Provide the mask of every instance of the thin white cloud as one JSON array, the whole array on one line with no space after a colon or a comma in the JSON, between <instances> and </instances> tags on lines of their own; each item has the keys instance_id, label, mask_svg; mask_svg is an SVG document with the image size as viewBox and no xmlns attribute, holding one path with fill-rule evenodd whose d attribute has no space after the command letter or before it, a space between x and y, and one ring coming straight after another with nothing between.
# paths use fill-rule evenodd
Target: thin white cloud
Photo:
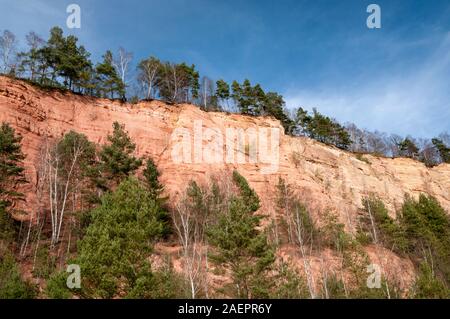
<instances>
[{"instance_id":1,"label":"thin white cloud","mask_svg":"<svg viewBox=\"0 0 450 319\"><path fill-rule=\"evenodd\" d=\"M373 130L377 129L393 133L418 135L428 137L435 135L442 131L450 129L450 31L442 36L441 43L428 58L421 63L409 66L406 70L393 74L386 70L376 78L371 78L369 73L362 76L365 81L352 85L350 89L338 91L334 88L317 90L290 90L284 94L288 106L295 107L301 106L310 109L315 106L323 113L334 117L343 122L348 121L354 122L359 126Z\"/></svg>"}]
</instances>

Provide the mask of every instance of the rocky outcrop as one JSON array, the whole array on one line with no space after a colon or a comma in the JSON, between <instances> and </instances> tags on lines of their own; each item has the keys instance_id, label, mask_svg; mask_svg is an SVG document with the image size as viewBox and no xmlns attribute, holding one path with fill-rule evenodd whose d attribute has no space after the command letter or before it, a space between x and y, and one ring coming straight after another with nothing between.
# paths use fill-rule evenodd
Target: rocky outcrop
<instances>
[{"instance_id":1,"label":"rocky outcrop","mask_svg":"<svg viewBox=\"0 0 450 319\"><path fill-rule=\"evenodd\" d=\"M31 216L37 201L33 195L36 182L36 172L39 159L39 150L46 138L59 138L70 129L86 134L91 141L101 145L112 128L112 122L122 122L137 145L137 155L142 156L153 156L162 173L162 180L171 198L175 200L178 194L185 189L187 182L192 179L203 181L220 172L238 169L260 196L265 207L270 206L274 199L275 189L279 177L286 179L301 198L314 206L316 211L330 210L336 212L347 226L351 227L352 221L361 205L361 198L372 192L385 202L393 215L406 194L417 195L424 192L435 196L446 209L450 211L450 165L444 164L430 169L420 162L404 158L389 159L366 155L362 157L328 146L307 138L284 135L278 121L264 117L255 118L241 115L202 111L193 105L168 105L159 101L143 102L132 104L83 96L57 91L45 91L19 81L0 76L0 121L10 122L23 137L23 149L27 157L25 161L27 176L31 183L24 189L28 196L26 210ZM278 155L271 163L257 159L253 164L249 156L254 142L248 138L241 142L228 143L227 129L254 129L257 133L267 128L267 138L272 136L270 129L280 129ZM216 136L211 136L211 129L222 135L223 158L213 163L205 159L208 145L218 145ZM203 159L196 159L196 132L201 126ZM191 154L180 161L180 141L188 141ZM227 148L231 144L236 158L227 161ZM237 162L240 155L244 157L243 161ZM255 146L256 152L262 151Z\"/></svg>"},{"instance_id":2,"label":"rocky outcrop","mask_svg":"<svg viewBox=\"0 0 450 319\"><path fill-rule=\"evenodd\" d=\"M389 159L368 155L359 156L328 146L307 138L284 135L280 123L272 118L260 117L256 118L241 115L202 111L193 105L169 105L159 101L141 102L134 104L82 96L56 90L46 91L16 80L0 76L0 121L9 122L23 138L23 150L26 155L26 175L30 182L22 189L27 196L27 200L23 207L27 214L16 218L31 218L41 203L36 196L37 171L39 166L41 148L46 139L59 138L71 129L85 134L92 142L103 144L115 121L123 123L137 146L137 155L142 156L152 156L162 173L161 179L172 202L184 191L189 180L207 181L210 177L237 169L249 182L261 198L264 211L273 212L277 184L280 177L284 178L320 221L319 215L325 211L335 212L349 231L353 231L363 196L373 193L382 199L394 216L406 193L417 197L421 192L435 196L446 210L450 212L450 165L444 164L430 169L420 162L404 158ZM278 129L279 139L272 151L276 156L266 161L260 161L264 148L254 148L256 141L248 138L241 141L227 132L239 132L239 128L251 136L252 130L275 137ZM207 155L212 146L223 150L222 159L212 160ZM389 257L390 251L382 254L395 262L400 269L405 265L398 264L398 257ZM202 151L202 158L198 159L197 149ZM228 150L234 155L227 159ZM251 160L256 153L257 160ZM287 247L284 253L290 254Z\"/></svg>"}]
</instances>

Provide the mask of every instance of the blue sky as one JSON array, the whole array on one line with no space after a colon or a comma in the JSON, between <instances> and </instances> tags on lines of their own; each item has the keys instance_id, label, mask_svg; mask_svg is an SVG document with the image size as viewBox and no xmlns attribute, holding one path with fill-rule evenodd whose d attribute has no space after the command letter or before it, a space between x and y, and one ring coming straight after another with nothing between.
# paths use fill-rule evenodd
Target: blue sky
<instances>
[{"instance_id":1,"label":"blue sky","mask_svg":"<svg viewBox=\"0 0 450 319\"><path fill-rule=\"evenodd\" d=\"M444 131L450 131L450 0L392 0L386 1L344 0L275 1L161 0L144 1L140 0L115 1L109 0L0 0L0 30L8 29L14 32L24 45L24 35L31 29L46 37L50 28L55 25L63 27L67 33L75 34L97 60L107 48L115 50L121 45L135 54L135 61L152 54L162 59L196 64L201 73L214 79L223 78L227 81L249 79L255 83L260 83L265 89L281 93L290 107L316 107L322 112L343 122L351 121L364 128L407 135L430 137ZM82 28L69 30L64 26L67 17L66 8L71 3L79 4L82 11ZM367 6L371 3L379 4L382 12L382 28L369 30L366 26Z\"/></svg>"}]
</instances>

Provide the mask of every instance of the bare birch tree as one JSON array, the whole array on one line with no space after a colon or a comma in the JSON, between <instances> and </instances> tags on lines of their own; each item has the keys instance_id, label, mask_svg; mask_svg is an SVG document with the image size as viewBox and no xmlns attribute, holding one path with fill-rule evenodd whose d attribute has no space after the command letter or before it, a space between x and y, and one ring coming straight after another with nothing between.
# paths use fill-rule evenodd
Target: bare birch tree
<instances>
[{"instance_id":1,"label":"bare birch tree","mask_svg":"<svg viewBox=\"0 0 450 319\"><path fill-rule=\"evenodd\" d=\"M149 99L153 98L154 96L153 92L156 90L156 86L158 71L161 66L160 61L154 57L150 57L141 61L138 66L139 73L138 76L138 80L141 84L142 88L144 89L146 98Z\"/></svg>"},{"instance_id":2,"label":"bare birch tree","mask_svg":"<svg viewBox=\"0 0 450 319\"><path fill-rule=\"evenodd\" d=\"M194 99L198 98L199 83L198 79L200 74L195 69L195 65L189 66L184 63L177 64L168 62L164 62L159 70L158 75L158 87L160 96L169 101L175 103L187 103Z\"/></svg>"},{"instance_id":3,"label":"bare birch tree","mask_svg":"<svg viewBox=\"0 0 450 319\"><path fill-rule=\"evenodd\" d=\"M183 201L177 204L173 217L174 224L182 249L182 255L183 259L185 276L189 284L191 298L194 299L197 297L199 291L202 287L201 279L205 280L202 271L204 256L202 245L202 231L199 225L195 219L196 217L189 207Z\"/></svg>"},{"instance_id":4,"label":"bare birch tree","mask_svg":"<svg viewBox=\"0 0 450 319\"><path fill-rule=\"evenodd\" d=\"M51 242L52 248L59 242L65 214L68 208L68 202L71 200L73 192L79 190L79 185L82 181L81 163L86 162L92 159L95 153L93 146L86 138L85 136L71 131L58 143L47 140L44 146L43 157L44 169L45 175L42 176L47 187L52 231ZM77 207L74 202L71 207Z\"/></svg>"},{"instance_id":5,"label":"bare birch tree","mask_svg":"<svg viewBox=\"0 0 450 319\"><path fill-rule=\"evenodd\" d=\"M165 69L165 76L163 77L163 81L165 84L165 88L167 91L167 96L171 102L175 102L180 101L179 95L181 94L180 90L183 82L182 75L177 69L177 65L170 63L166 63L164 67Z\"/></svg>"},{"instance_id":6,"label":"bare birch tree","mask_svg":"<svg viewBox=\"0 0 450 319\"><path fill-rule=\"evenodd\" d=\"M321 272L322 278L321 278L324 294L325 292L325 299L329 299L330 298L329 294L328 283L328 263L323 259L325 259L323 256L323 252L321 252L320 259L321 268Z\"/></svg>"},{"instance_id":7,"label":"bare birch tree","mask_svg":"<svg viewBox=\"0 0 450 319\"><path fill-rule=\"evenodd\" d=\"M291 221L294 226L294 231L296 242L299 248L303 262L304 267L307 280L307 283L310 295L312 299L316 298L315 286L313 274L312 275L310 256L312 251L313 243L313 239L312 228L306 225L305 219L307 212L305 207L301 205L295 205L291 214Z\"/></svg>"},{"instance_id":8,"label":"bare birch tree","mask_svg":"<svg viewBox=\"0 0 450 319\"><path fill-rule=\"evenodd\" d=\"M220 210L226 209L229 204L229 199L232 193L230 186L231 181L229 176L221 178L211 178L210 182L206 188L198 186L195 182L191 182L185 193L176 205L176 208L172 215L172 219L182 250L185 276L189 284L191 298L197 298L202 289L206 298L209 298L209 288L207 275L209 267L208 258L208 242L206 234L206 229L211 224L216 213ZM215 180L220 180L220 186Z\"/></svg>"},{"instance_id":9,"label":"bare birch tree","mask_svg":"<svg viewBox=\"0 0 450 319\"><path fill-rule=\"evenodd\" d=\"M289 185L284 180L280 178L277 186L278 192L277 204L279 209L281 210L281 214L285 216L287 224L288 241L291 243L296 245L299 249L302 260L307 281L308 290L310 295L313 299L317 297L311 265L310 257L312 253L314 234L314 225L311 217L305 205L300 202L292 192Z\"/></svg>"},{"instance_id":10,"label":"bare birch tree","mask_svg":"<svg viewBox=\"0 0 450 319\"><path fill-rule=\"evenodd\" d=\"M123 83L126 85L126 82L129 69L129 66L133 58L133 53L129 52L128 52L122 47L120 47L118 51L118 56L113 59L112 63Z\"/></svg>"},{"instance_id":11,"label":"bare birch tree","mask_svg":"<svg viewBox=\"0 0 450 319\"><path fill-rule=\"evenodd\" d=\"M45 42L39 35L34 32L29 32L26 36L26 41L29 48L29 52L25 52L19 53L20 64L20 68L23 73L28 65L29 72L29 76L32 81L34 80L38 72L39 66L38 60L39 50L45 43Z\"/></svg>"},{"instance_id":12,"label":"bare birch tree","mask_svg":"<svg viewBox=\"0 0 450 319\"><path fill-rule=\"evenodd\" d=\"M217 107L217 103L215 95L215 85L213 80L206 76L203 76L200 82L201 87L200 90L200 104L205 110L209 109L213 109Z\"/></svg>"},{"instance_id":13,"label":"bare birch tree","mask_svg":"<svg viewBox=\"0 0 450 319\"><path fill-rule=\"evenodd\" d=\"M4 74L8 73L14 69L14 65L13 61L17 44L16 36L12 32L8 30L4 30L3 34L0 37L0 58L2 65L2 69L1 69Z\"/></svg>"}]
</instances>

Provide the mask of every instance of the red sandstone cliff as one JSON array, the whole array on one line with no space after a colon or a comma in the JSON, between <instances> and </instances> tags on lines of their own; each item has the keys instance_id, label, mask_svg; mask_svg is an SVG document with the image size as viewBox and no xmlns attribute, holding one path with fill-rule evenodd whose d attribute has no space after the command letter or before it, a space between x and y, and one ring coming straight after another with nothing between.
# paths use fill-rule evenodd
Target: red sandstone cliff
<instances>
[{"instance_id":1,"label":"red sandstone cliff","mask_svg":"<svg viewBox=\"0 0 450 319\"><path fill-rule=\"evenodd\" d=\"M168 105L159 101L143 102L133 105L105 99L99 99L54 91L44 91L20 81L0 76L0 121L9 122L23 137L23 150L26 155L26 175L30 182L23 191L27 194L26 210L28 215L23 218L32 216L39 204L35 196L36 174L40 147L45 139L60 137L70 129L86 134L91 141L101 144L112 129L112 123L116 121L123 123L137 146L138 156L153 156L162 174L161 178L172 201L184 190L189 180L206 181L210 176L223 171L239 170L261 197L264 210L272 211L278 178L283 177L291 184L302 199L310 205L314 215L327 210L336 212L349 231L352 231L362 198L370 193L374 193L384 201L393 215L407 193L416 196L424 191L436 197L445 209L450 212L450 165L444 164L430 169L420 162L402 158L392 159L363 155L368 161L361 161L353 154L327 146L307 138L285 136L281 130L278 156L279 166L271 174L262 174L262 170L267 169L268 164L250 163L247 155L245 163L196 163L192 153L192 163L176 163L171 155L180 138L176 131L194 132L195 123L200 123L204 129L210 128L221 131L224 136L227 128L277 128L282 129L278 121L270 118L257 118L225 113L205 112L192 105ZM394 267L401 269L404 265L399 258L388 252L384 255ZM202 145L208 144L213 138L204 133ZM195 147L193 139L190 143ZM252 141L245 141L246 145Z\"/></svg>"},{"instance_id":2,"label":"red sandstone cliff","mask_svg":"<svg viewBox=\"0 0 450 319\"><path fill-rule=\"evenodd\" d=\"M190 179L202 180L219 171L237 169L255 189L266 207L272 202L275 186L280 176L292 184L297 192L311 201L319 209L330 209L338 213L343 221L350 226L355 213L361 205L361 198L371 192L377 194L389 207L392 213L403 200L405 194L417 195L423 191L435 196L446 209L450 211L450 165L445 164L429 169L419 162L403 158L391 159L364 155L369 163L359 160L353 154L330 147L307 138L285 136L279 122L270 118L257 118L225 113L205 112L194 106L185 104L173 106L157 101L143 102L133 105L105 99L99 99L54 91L44 91L17 80L0 77L0 121L9 122L23 137L23 149L27 157L25 161L27 176L31 182L25 189L28 196L27 211L30 215L37 204L33 196L36 179L36 166L39 159L39 149L46 137L57 138L71 129L86 134L91 141L101 144L112 129L112 122L122 122L137 145L138 156L153 156L162 174L162 180L169 194L175 199L177 193L183 190ZM192 163L176 163L172 156L175 146L182 139L176 131L184 128L188 132L194 133L194 124L201 122L204 130L203 144L208 144L207 127L221 131L225 137L225 128L280 128L279 165L272 174L262 174L270 166L265 162L250 163L247 156L244 164L230 163L196 163L192 153ZM196 149L192 135L192 152ZM245 141L246 146L251 142Z\"/></svg>"}]
</instances>

